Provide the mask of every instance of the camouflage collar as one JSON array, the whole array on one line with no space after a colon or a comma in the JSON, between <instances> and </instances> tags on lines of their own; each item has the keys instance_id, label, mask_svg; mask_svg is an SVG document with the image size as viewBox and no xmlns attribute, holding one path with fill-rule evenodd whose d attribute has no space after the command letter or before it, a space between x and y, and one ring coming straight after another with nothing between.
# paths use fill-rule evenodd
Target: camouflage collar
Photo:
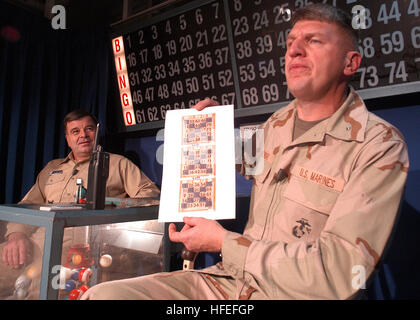
<instances>
[{"instance_id":1,"label":"camouflage collar","mask_svg":"<svg viewBox=\"0 0 420 320\"><path fill-rule=\"evenodd\" d=\"M365 133L368 117L368 111L363 101L353 88L350 88L350 92L347 98L343 104L328 120L325 133L342 140L363 142L365 137Z\"/></svg>"},{"instance_id":2,"label":"camouflage collar","mask_svg":"<svg viewBox=\"0 0 420 320\"><path fill-rule=\"evenodd\" d=\"M326 134L338 139L348 141L355 141L362 142L364 139L368 116L368 111L360 96L350 86L350 93L340 108L330 117L322 121L303 134L299 138L292 142L293 129L295 124L296 104L296 100L292 101L290 104L273 114L269 120L273 127L279 126L283 127L282 134L287 146L290 146L304 143L315 142L322 142Z\"/></svg>"}]
</instances>

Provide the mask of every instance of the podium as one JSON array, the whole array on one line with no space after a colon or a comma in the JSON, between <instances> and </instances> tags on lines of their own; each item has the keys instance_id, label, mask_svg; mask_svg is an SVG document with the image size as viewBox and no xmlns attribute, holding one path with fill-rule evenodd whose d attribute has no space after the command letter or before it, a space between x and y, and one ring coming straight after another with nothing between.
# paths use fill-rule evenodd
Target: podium
<instances>
[{"instance_id":1,"label":"podium","mask_svg":"<svg viewBox=\"0 0 420 320\"><path fill-rule=\"evenodd\" d=\"M66 228L91 226L98 235L97 230L110 230L108 225L143 221L145 222L158 219L158 205L123 208L107 207L103 210L67 209L52 208L49 212L40 210L40 205L30 205L0 205L0 221L5 222L14 222L32 226L41 227L45 229L40 284L39 300L53 300L58 299L60 290L54 285L54 281L56 282L57 273L53 272L53 267L62 265L63 236ZM162 241L159 254L162 258L160 271L170 271L170 244L167 232L167 225L163 225L161 237ZM147 236L153 236L152 240L159 236L159 232L148 232ZM121 243L121 236L118 241ZM133 235L139 235L138 232ZM133 241L131 236L130 241Z\"/></svg>"}]
</instances>

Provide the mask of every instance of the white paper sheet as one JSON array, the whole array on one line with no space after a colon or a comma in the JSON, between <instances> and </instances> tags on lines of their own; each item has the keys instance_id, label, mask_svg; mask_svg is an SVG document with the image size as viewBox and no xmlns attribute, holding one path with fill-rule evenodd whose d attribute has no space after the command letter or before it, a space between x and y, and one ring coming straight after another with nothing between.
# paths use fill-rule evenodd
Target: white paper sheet
<instances>
[{"instance_id":1,"label":"white paper sheet","mask_svg":"<svg viewBox=\"0 0 420 320\"><path fill-rule=\"evenodd\" d=\"M233 105L209 107L201 111L193 109L170 110L166 112L164 143L163 172L159 213L159 222L181 222L184 217L203 217L214 220L235 218L235 151Z\"/></svg>"}]
</instances>

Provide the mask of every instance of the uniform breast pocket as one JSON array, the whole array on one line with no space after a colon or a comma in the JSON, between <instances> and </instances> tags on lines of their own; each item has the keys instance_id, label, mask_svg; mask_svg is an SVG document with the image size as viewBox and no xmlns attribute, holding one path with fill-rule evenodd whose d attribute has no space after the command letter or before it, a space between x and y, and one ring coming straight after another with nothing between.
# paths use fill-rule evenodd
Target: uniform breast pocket
<instances>
[{"instance_id":1,"label":"uniform breast pocket","mask_svg":"<svg viewBox=\"0 0 420 320\"><path fill-rule=\"evenodd\" d=\"M65 178L64 174L54 174L49 176L45 184L48 186L52 186L59 183L63 182Z\"/></svg>"},{"instance_id":2,"label":"uniform breast pocket","mask_svg":"<svg viewBox=\"0 0 420 320\"><path fill-rule=\"evenodd\" d=\"M290 178L289 183L284 192L284 197L293 202L303 206L308 210L302 209L306 211L315 211L325 215L329 215L337 200L341 192L337 190L321 185L318 182L310 181L292 175Z\"/></svg>"}]
</instances>

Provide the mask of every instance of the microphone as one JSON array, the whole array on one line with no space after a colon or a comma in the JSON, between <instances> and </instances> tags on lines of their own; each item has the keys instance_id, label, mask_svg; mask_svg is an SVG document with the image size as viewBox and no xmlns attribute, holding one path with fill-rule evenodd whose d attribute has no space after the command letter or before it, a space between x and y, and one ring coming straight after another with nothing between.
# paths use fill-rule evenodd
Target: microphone
<instances>
[{"instance_id":1,"label":"microphone","mask_svg":"<svg viewBox=\"0 0 420 320\"><path fill-rule=\"evenodd\" d=\"M76 175L79 171L78 169L74 169L72 173L72 176Z\"/></svg>"}]
</instances>

